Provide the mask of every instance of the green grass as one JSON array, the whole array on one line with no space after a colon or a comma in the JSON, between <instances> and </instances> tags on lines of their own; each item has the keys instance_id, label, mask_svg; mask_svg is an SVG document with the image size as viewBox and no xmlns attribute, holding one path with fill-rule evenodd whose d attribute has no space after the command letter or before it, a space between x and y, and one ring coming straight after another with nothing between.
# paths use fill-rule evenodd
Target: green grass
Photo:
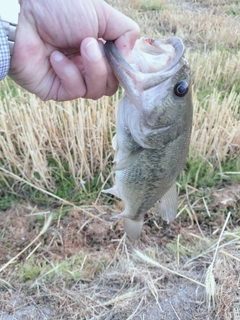
<instances>
[{"instance_id":1,"label":"green grass","mask_svg":"<svg viewBox=\"0 0 240 320\"><path fill-rule=\"evenodd\" d=\"M140 9L146 11L158 11L164 9L165 7L161 2L160 0L151 0L147 1L144 1L144 4L142 0L142 2L140 6Z\"/></svg>"},{"instance_id":2,"label":"green grass","mask_svg":"<svg viewBox=\"0 0 240 320\"><path fill-rule=\"evenodd\" d=\"M240 14L240 8L231 8L227 10L226 9L226 14L236 16L238 17Z\"/></svg>"},{"instance_id":3,"label":"green grass","mask_svg":"<svg viewBox=\"0 0 240 320\"><path fill-rule=\"evenodd\" d=\"M181 190L184 191L186 185L190 185L198 189L211 188L219 188L225 184L240 183L240 159L237 157L234 158L230 157L220 164L216 160L212 162L211 161L201 158L194 159L190 157L184 169L178 178L178 182L181 186ZM55 189L51 191L54 195L78 205L83 205L90 204L95 201L102 187L102 184L99 175L92 179L83 187L79 185L76 185L76 180L70 175L68 164L63 164L64 170L58 166L57 162L53 159L49 159L49 166L52 170L52 174L55 184ZM7 210L20 201L24 199L29 200L34 204L41 206L46 206L56 204L58 205L57 200L43 192L32 187L27 184L22 184L20 189L18 188L17 192L13 192L6 187L6 180L10 186L13 180L5 177L5 181L0 181L2 192L1 191L0 210ZM109 204L114 202L114 197L102 194L101 197L102 203ZM63 210L67 211L71 208L67 207ZM105 188L110 187L110 184L106 184ZM37 178L41 177L36 172ZM60 215L64 214L61 210ZM111 166L107 171L111 170Z\"/></svg>"},{"instance_id":4,"label":"green grass","mask_svg":"<svg viewBox=\"0 0 240 320\"><path fill-rule=\"evenodd\" d=\"M230 184L235 183L240 183L240 158L227 158L227 160L222 162L220 167L216 160L214 164L209 161L206 161L206 159L199 158L197 159L189 159L185 168L180 175L179 180L180 185L184 186L187 184L199 189L200 188L219 188L222 184L226 183ZM235 172L237 174L231 174L231 172Z\"/></svg>"},{"instance_id":5,"label":"green grass","mask_svg":"<svg viewBox=\"0 0 240 320\"><path fill-rule=\"evenodd\" d=\"M89 179L82 185L77 183L77 179L72 176L68 163L63 160L60 166L58 161L52 158L48 158L48 168L51 173L51 177L54 183L54 188L47 190L54 195L67 201L69 201L77 205L85 205L90 204L95 201L102 187L102 181L100 178L100 174L96 172L95 177ZM14 187L14 179L7 177L0 177L0 210L7 210L17 203L24 199L25 200L29 200L34 204L41 206L46 206L56 204L58 204L57 200L53 198L49 195L33 187L26 183L23 183ZM113 197L103 194L101 198L105 203L109 203ZM37 180L43 179L37 171L34 174L35 181L31 182L37 186ZM105 178L101 175L105 179L108 175L111 169L110 165L104 174ZM110 187L110 184L106 183L106 187Z\"/></svg>"},{"instance_id":6,"label":"green grass","mask_svg":"<svg viewBox=\"0 0 240 320\"><path fill-rule=\"evenodd\" d=\"M184 257L190 259L196 256L202 252L205 248L207 246L209 246L209 242L206 243L206 239L202 238L197 238L200 240L196 242L191 241L190 243L189 238L185 238L182 234L180 237L179 235L179 239L177 238L173 239L172 241L167 244L167 249L174 254L175 258L179 256L180 259Z\"/></svg>"},{"instance_id":7,"label":"green grass","mask_svg":"<svg viewBox=\"0 0 240 320\"><path fill-rule=\"evenodd\" d=\"M79 254L70 258L66 258L62 261L54 263L53 261L50 265L48 261L33 255L27 260L23 263L16 264L15 272L13 276L15 280L20 282L32 284L39 279L43 280L49 283L52 283L58 279L64 279L69 286L79 279L83 279L84 281L92 279L100 272L104 269L109 262L109 256L103 257L99 259L95 257L89 257L85 252L79 252Z\"/></svg>"},{"instance_id":8,"label":"green grass","mask_svg":"<svg viewBox=\"0 0 240 320\"><path fill-rule=\"evenodd\" d=\"M0 95L1 99L7 99L12 98L12 97L18 101L20 101L19 92L16 85L12 79L8 77L7 76L7 82L6 80L5 84L8 84L4 86L0 85Z\"/></svg>"},{"instance_id":9,"label":"green grass","mask_svg":"<svg viewBox=\"0 0 240 320\"><path fill-rule=\"evenodd\" d=\"M16 196L17 195L11 193L10 191L6 191L2 196L1 194L0 203L0 210L4 211L9 209L10 208L15 204L19 203L20 199L20 197Z\"/></svg>"}]
</instances>

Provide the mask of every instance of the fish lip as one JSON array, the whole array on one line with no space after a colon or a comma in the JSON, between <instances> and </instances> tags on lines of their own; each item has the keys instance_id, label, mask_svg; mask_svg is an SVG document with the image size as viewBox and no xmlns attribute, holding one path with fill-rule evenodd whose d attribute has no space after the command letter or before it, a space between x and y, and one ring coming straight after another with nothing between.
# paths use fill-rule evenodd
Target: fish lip
<instances>
[{"instance_id":1,"label":"fish lip","mask_svg":"<svg viewBox=\"0 0 240 320\"><path fill-rule=\"evenodd\" d=\"M184 54L185 48L183 43L181 39L177 37L171 37L166 39L156 40L152 39L153 45L156 43L156 45L160 47L161 44L170 44L172 45L174 49L176 54L174 60L168 65L162 69L158 71L150 73L144 73L140 72L142 79L142 86L143 90L147 90L159 84L164 82L170 78L177 72L181 69L184 64L183 60L182 59ZM142 39L149 42L149 38L144 38Z\"/></svg>"},{"instance_id":2,"label":"fish lip","mask_svg":"<svg viewBox=\"0 0 240 320\"><path fill-rule=\"evenodd\" d=\"M167 38L167 39L156 40L146 37L142 37L140 40L147 42L154 47L161 46L161 44L171 44L175 51L175 57L173 61L158 71L144 73L140 71L136 71L124 58L116 48L113 41L107 41L104 47L106 56L112 68L115 75L124 88L126 93L130 98L134 104L137 108L142 108L142 95L144 91L156 86L164 82L173 76L177 72L181 69L184 63L183 62L182 57L184 53L184 47L183 43L180 38L176 37Z\"/></svg>"},{"instance_id":3,"label":"fish lip","mask_svg":"<svg viewBox=\"0 0 240 320\"><path fill-rule=\"evenodd\" d=\"M161 41L164 43L168 43L170 44L174 47L176 54L176 56L172 63L171 63L160 71L158 72L165 72L170 70L174 68L179 62L183 56L184 54L185 48L183 43L181 39L177 37L166 38L168 39L158 40Z\"/></svg>"},{"instance_id":4,"label":"fish lip","mask_svg":"<svg viewBox=\"0 0 240 320\"><path fill-rule=\"evenodd\" d=\"M172 37L164 39L158 40L152 39L145 37L143 37L139 39L145 41L149 43L150 41L154 46L155 42L159 47L162 44L171 44L175 50L176 54L176 56L172 62L161 70L154 72L150 74L157 73L164 73L174 68L179 62L183 56L184 54L185 48L183 43L181 39L177 37ZM115 50L111 50L111 43L115 44L114 43L114 41L107 41L105 45L105 53L109 60L116 62L117 61L117 57L121 57L121 59L125 62L125 66L128 66L128 69L133 73L149 74L151 72L145 73L144 73L140 71L136 72L132 67L121 55L116 49L115 45L114 44ZM108 53L111 52L112 56Z\"/></svg>"},{"instance_id":5,"label":"fish lip","mask_svg":"<svg viewBox=\"0 0 240 320\"><path fill-rule=\"evenodd\" d=\"M151 72L147 72L137 71L140 73L145 74L152 73L150 74L157 73L163 73L170 70L175 67L176 64L180 61L184 54L185 48L183 43L181 39L177 37L168 37L170 38L156 40L151 38L146 37L142 37L137 41L146 42L149 46L156 47L157 47L161 49L161 45L170 44L174 48L175 52L175 56L173 61L169 64L168 64L160 70L159 71ZM164 52L165 51L163 47L163 54Z\"/></svg>"}]
</instances>

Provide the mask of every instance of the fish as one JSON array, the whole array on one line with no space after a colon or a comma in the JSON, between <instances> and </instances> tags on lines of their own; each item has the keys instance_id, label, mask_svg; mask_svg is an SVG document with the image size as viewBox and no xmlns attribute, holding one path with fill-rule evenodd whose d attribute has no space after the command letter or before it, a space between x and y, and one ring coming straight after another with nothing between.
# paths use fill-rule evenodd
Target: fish
<instances>
[{"instance_id":1,"label":"fish","mask_svg":"<svg viewBox=\"0 0 240 320\"><path fill-rule=\"evenodd\" d=\"M178 202L178 196L176 186L176 180L184 166L188 155L191 135L193 110L190 67L184 56L185 49L182 40L177 37L157 40L142 36L136 43L127 60L122 56L116 48L113 41L107 41L104 46L106 57L115 75L125 92L118 106L116 128L116 135L112 142L114 151L113 168L115 175L115 184L112 188L102 191L120 198L124 203L125 208L122 213L114 216L118 218L122 217L124 222L124 230L130 239L137 240L141 235L145 213L155 205L157 214L169 223L177 216Z\"/></svg>"}]
</instances>

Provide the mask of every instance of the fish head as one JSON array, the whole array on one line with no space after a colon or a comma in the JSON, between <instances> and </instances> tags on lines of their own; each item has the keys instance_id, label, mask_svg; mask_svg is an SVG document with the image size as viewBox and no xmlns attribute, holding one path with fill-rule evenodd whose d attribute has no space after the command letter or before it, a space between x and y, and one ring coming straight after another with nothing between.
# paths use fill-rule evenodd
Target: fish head
<instances>
[{"instance_id":1,"label":"fish head","mask_svg":"<svg viewBox=\"0 0 240 320\"><path fill-rule=\"evenodd\" d=\"M124 59L116 49L113 43L108 43L105 51L108 59L118 80L125 90L125 94L130 102L132 107L124 111L124 115L128 128L131 132L134 140L144 148L157 148L159 141L159 135L169 136L169 130L174 131L173 136L177 135L185 128L191 126L192 116L192 104L191 89L190 68L187 62L183 57L184 53L184 46L180 38L174 37L162 40L155 40L150 38L142 37L136 43L127 61ZM137 117L141 121L134 121Z\"/></svg>"},{"instance_id":2,"label":"fish head","mask_svg":"<svg viewBox=\"0 0 240 320\"><path fill-rule=\"evenodd\" d=\"M143 116L145 126L153 129L161 128L165 128L173 125L175 121L178 122L181 118L185 119L189 117L185 113L192 109L191 85L190 68L188 62L183 58L184 50L184 46L180 38L174 37L163 40L156 40L145 38L139 39L139 44L137 44L136 52L133 52L133 59L137 52L140 58L138 64L133 67L138 73L138 82L134 85L138 87L140 105L139 109ZM130 93L128 98L132 99L132 93ZM133 82L129 87L133 86ZM136 69L139 65L139 70Z\"/></svg>"}]
</instances>

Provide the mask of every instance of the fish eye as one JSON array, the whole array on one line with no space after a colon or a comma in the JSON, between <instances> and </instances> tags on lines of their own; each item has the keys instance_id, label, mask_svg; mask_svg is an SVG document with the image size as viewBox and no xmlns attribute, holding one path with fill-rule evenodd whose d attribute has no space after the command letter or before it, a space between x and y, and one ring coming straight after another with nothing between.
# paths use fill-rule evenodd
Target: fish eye
<instances>
[{"instance_id":1,"label":"fish eye","mask_svg":"<svg viewBox=\"0 0 240 320\"><path fill-rule=\"evenodd\" d=\"M182 80L176 84L174 88L174 92L176 96L180 97L184 97L187 94L188 90L189 87L187 82Z\"/></svg>"}]
</instances>

